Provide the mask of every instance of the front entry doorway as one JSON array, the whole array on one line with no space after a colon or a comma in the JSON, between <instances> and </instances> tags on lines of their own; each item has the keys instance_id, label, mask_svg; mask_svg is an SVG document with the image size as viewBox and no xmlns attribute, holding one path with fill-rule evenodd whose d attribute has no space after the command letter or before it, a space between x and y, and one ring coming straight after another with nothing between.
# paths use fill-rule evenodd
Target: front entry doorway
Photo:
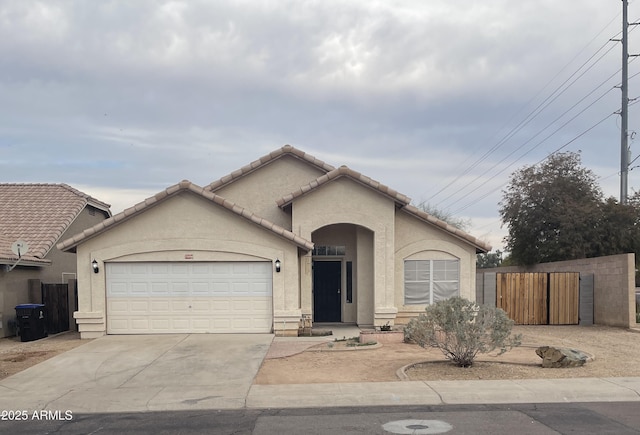
<instances>
[{"instance_id":1,"label":"front entry doorway","mask_svg":"<svg viewBox=\"0 0 640 435\"><path fill-rule=\"evenodd\" d=\"M313 322L341 322L341 261L313 261Z\"/></svg>"}]
</instances>

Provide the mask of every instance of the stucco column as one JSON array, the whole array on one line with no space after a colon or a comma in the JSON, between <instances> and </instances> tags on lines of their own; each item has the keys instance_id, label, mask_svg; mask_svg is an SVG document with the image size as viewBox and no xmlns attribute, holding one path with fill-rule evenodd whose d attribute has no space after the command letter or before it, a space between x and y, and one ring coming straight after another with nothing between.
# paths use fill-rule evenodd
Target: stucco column
<instances>
[{"instance_id":1,"label":"stucco column","mask_svg":"<svg viewBox=\"0 0 640 435\"><path fill-rule=\"evenodd\" d=\"M394 299L394 230L393 225L380 228L374 234L374 322L374 326L381 326L386 324L393 325L398 310L395 306Z\"/></svg>"}]
</instances>

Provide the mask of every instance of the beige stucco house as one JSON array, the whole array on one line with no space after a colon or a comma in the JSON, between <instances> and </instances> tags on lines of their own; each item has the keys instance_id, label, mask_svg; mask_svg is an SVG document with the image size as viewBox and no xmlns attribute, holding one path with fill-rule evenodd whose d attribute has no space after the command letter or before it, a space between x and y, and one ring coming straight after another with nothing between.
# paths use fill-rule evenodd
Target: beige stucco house
<instances>
[{"instance_id":1,"label":"beige stucco house","mask_svg":"<svg viewBox=\"0 0 640 435\"><path fill-rule=\"evenodd\" d=\"M280 335L296 335L303 321L356 323L362 327L401 324L424 310L425 305L456 294L474 300L476 253L488 251L490 246L410 205L409 198L345 166L336 168L288 145L202 188L185 180L59 244L60 249L78 253L79 309L74 315L84 339L107 334L198 332L274 332Z\"/></svg>"}]
</instances>

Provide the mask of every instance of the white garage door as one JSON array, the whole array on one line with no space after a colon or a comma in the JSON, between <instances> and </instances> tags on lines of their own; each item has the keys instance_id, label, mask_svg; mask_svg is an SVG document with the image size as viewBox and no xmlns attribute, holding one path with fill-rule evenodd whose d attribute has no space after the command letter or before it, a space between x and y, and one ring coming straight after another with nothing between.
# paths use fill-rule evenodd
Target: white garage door
<instances>
[{"instance_id":1,"label":"white garage door","mask_svg":"<svg viewBox=\"0 0 640 435\"><path fill-rule=\"evenodd\" d=\"M272 324L272 270L270 262L243 262L177 263L154 262L150 263L106 263L107 295L107 334L180 333L204 333L271 332Z\"/></svg>"}]
</instances>

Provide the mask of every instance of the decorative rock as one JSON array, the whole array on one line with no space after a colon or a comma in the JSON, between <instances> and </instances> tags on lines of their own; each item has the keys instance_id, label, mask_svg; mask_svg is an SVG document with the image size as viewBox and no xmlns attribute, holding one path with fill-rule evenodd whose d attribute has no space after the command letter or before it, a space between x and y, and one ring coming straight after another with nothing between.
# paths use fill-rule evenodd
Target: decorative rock
<instances>
[{"instance_id":1,"label":"decorative rock","mask_svg":"<svg viewBox=\"0 0 640 435\"><path fill-rule=\"evenodd\" d=\"M589 358L589 356L583 352L578 350L567 348L559 348L547 346L541 346L536 349L536 354L542 358L542 368L549 368L579 367L584 365Z\"/></svg>"}]
</instances>

